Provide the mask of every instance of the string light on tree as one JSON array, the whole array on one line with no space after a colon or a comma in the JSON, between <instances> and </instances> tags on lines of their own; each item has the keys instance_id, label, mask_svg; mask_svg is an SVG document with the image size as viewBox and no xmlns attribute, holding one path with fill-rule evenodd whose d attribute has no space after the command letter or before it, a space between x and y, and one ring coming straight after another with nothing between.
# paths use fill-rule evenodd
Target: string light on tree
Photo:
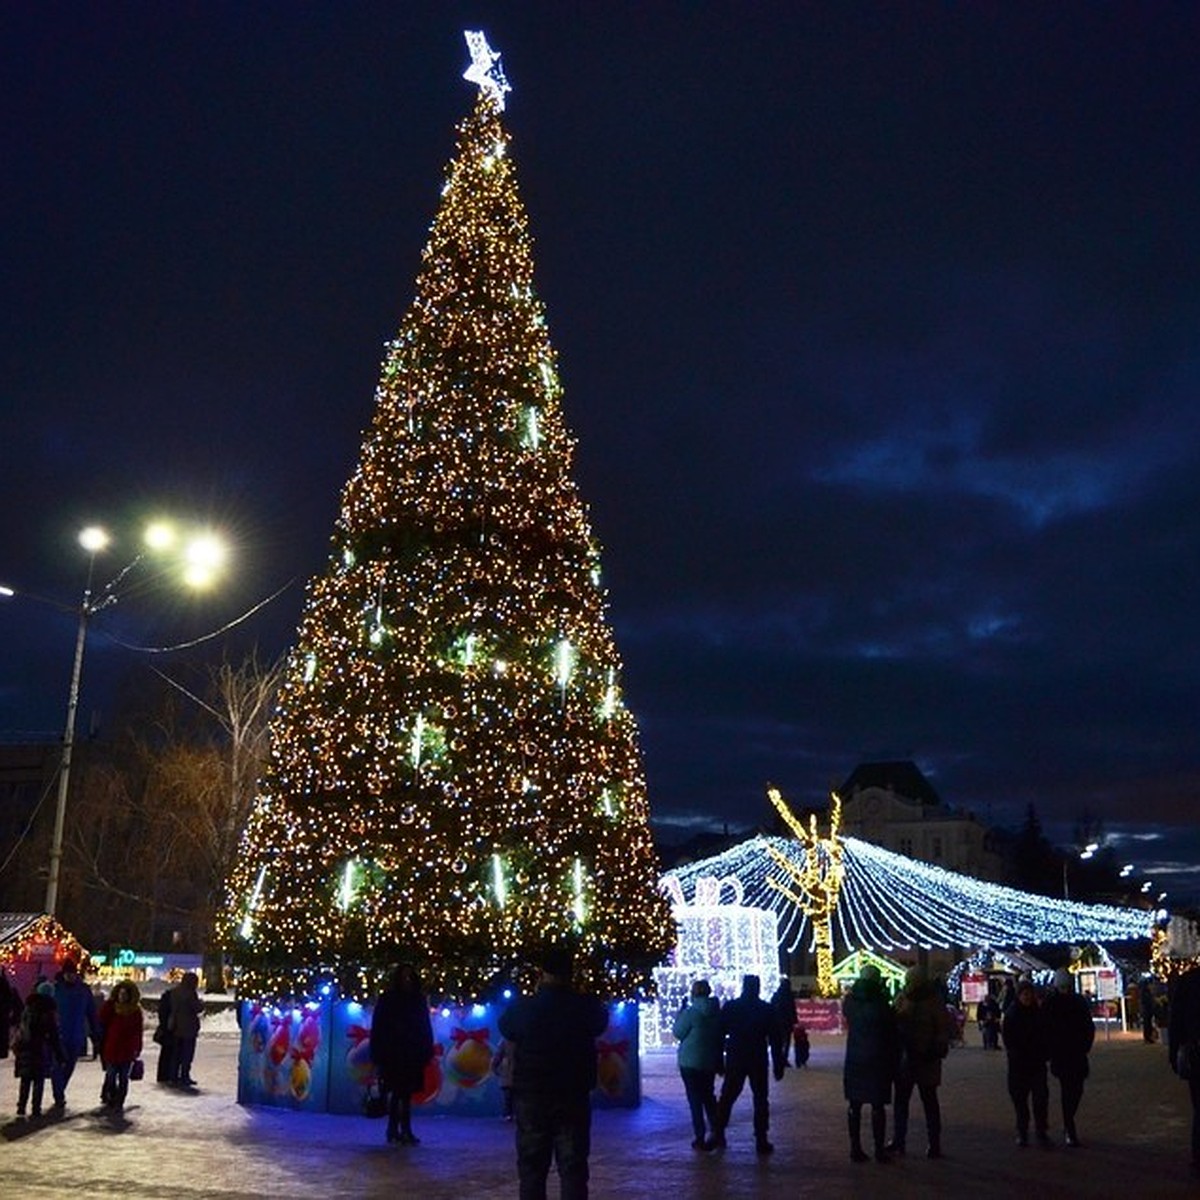
<instances>
[{"instance_id":1,"label":"string light on tree","mask_svg":"<svg viewBox=\"0 0 1200 1200\"><path fill-rule=\"evenodd\" d=\"M817 967L817 988L822 996L838 995L834 971L834 951L832 916L836 909L843 877L842 848L839 837L841 802L837 793L831 794L828 837L820 837L816 813L811 814L808 829L797 819L776 788L768 790L769 799L806 850L798 866L793 859L768 844L767 851L789 877L788 885L769 877L769 884L798 906L812 923Z\"/></svg>"},{"instance_id":2,"label":"string light on tree","mask_svg":"<svg viewBox=\"0 0 1200 1200\"><path fill-rule=\"evenodd\" d=\"M377 387L375 414L344 492L327 570L311 581L272 732L272 758L230 887L228 936L249 995L304 997L330 979L349 997L373 993L400 952L416 955L433 992L449 1001L473 1001L563 937L576 941L582 981L602 995L619 998L644 989L674 940L668 905L659 891L636 723L621 700L621 669L600 584L599 551L572 474L574 443L564 420L558 371L533 273L532 244L502 113L510 87L482 33L469 33L469 80L480 87L473 112L462 124L417 278L415 299L386 349Z\"/></svg>"}]
</instances>

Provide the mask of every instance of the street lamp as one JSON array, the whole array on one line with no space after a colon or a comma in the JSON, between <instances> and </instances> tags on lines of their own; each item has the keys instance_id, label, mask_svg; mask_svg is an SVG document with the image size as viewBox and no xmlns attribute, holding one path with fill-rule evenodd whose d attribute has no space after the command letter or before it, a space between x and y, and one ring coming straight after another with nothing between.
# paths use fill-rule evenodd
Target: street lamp
<instances>
[{"instance_id":1,"label":"street lamp","mask_svg":"<svg viewBox=\"0 0 1200 1200\"><path fill-rule=\"evenodd\" d=\"M170 550L175 545L176 536L172 527L160 522L152 525L144 532L146 549L136 555L105 587L98 597L93 598L92 586L96 555L109 546L110 538L105 531L97 527L89 527L81 532L78 541L89 554L87 580L80 606L59 774L56 811L44 908L47 914L53 916L56 908L79 693L84 652L91 617L119 600L118 588L126 576L148 554ZM184 581L191 586L204 587L212 580L225 559L224 547L214 535L206 533L191 539L183 553Z\"/></svg>"},{"instance_id":2,"label":"street lamp","mask_svg":"<svg viewBox=\"0 0 1200 1200\"><path fill-rule=\"evenodd\" d=\"M1078 854L1079 860L1084 861L1090 860L1100 848L1100 844L1096 842L1089 842ZM1069 856L1064 855L1062 866L1064 899L1069 901L1068 867L1069 863Z\"/></svg>"}]
</instances>

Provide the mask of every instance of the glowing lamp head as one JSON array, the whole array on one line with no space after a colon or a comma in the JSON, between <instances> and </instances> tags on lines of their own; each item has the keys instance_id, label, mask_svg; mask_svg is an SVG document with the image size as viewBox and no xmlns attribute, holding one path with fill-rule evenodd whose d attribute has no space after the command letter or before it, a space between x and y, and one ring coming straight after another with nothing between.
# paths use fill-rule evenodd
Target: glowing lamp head
<instances>
[{"instance_id":1,"label":"glowing lamp head","mask_svg":"<svg viewBox=\"0 0 1200 1200\"><path fill-rule=\"evenodd\" d=\"M200 588L208 587L214 580L224 565L227 555L226 546L213 534L209 533L193 538L186 547L184 553L184 580L189 586Z\"/></svg>"},{"instance_id":2,"label":"glowing lamp head","mask_svg":"<svg viewBox=\"0 0 1200 1200\"><path fill-rule=\"evenodd\" d=\"M156 521L147 526L143 536L145 544L150 551L161 552L173 547L176 540L176 531L170 524L164 521Z\"/></svg>"},{"instance_id":3,"label":"glowing lamp head","mask_svg":"<svg viewBox=\"0 0 1200 1200\"><path fill-rule=\"evenodd\" d=\"M110 539L106 531L99 527L91 526L81 531L79 535L79 543L88 553L93 554L100 552L108 546Z\"/></svg>"}]
</instances>

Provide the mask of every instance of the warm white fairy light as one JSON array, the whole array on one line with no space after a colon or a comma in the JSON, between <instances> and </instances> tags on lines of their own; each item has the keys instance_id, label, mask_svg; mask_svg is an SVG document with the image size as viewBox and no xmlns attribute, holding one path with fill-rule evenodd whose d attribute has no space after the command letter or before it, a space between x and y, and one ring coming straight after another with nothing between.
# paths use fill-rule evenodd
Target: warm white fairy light
<instances>
[{"instance_id":1,"label":"warm white fairy light","mask_svg":"<svg viewBox=\"0 0 1200 1200\"><path fill-rule=\"evenodd\" d=\"M574 861L573 874L574 899L573 904L573 911L576 922L581 925L585 924L586 912L584 897L584 872L581 860L577 856Z\"/></svg>"},{"instance_id":2,"label":"warm white fairy light","mask_svg":"<svg viewBox=\"0 0 1200 1200\"><path fill-rule=\"evenodd\" d=\"M570 680L574 657L571 642L567 639L562 639L557 645L555 655L555 679L561 688L565 688Z\"/></svg>"},{"instance_id":3,"label":"warm white fairy light","mask_svg":"<svg viewBox=\"0 0 1200 1200\"><path fill-rule=\"evenodd\" d=\"M418 714L415 720L411 737L410 752L413 768L419 768L421 760L422 744L425 727L425 719L423 714Z\"/></svg>"},{"instance_id":4,"label":"warm white fairy light","mask_svg":"<svg viewBox=\"0 0 1200 1200\"><path fill-rule=\"evenodd\" d=\"M496 852L493 856L493 885L498 905L503 909L507 898L507 888L505 878L503 857Z\"/></svg>"},{"instance_id":5,"label":"warm white fairy light","mask_svg":"<svg viewBox=\"0 0 1200 1200\"><path fill-rule=\"evenodd\" d=\"M241 937L250 938L252 930L252 916L261 896L266 874L266 865L264 864L259 870L254 887L247 904L246 911L241 924Z\"/></svg>"},{"instance_id":6,"label":"warm white fairy light","mask_svg":"<svg viewBox=\"0 0 1200 1200\"><path fill-rule=\"evenodd\" d=\"M605 694L601 712L602 717L606 720L610 720L616 711L617 697L617 691L615 679L615 672L611 667L607 674L607 680Z\"/></svg>"}]
</instances>

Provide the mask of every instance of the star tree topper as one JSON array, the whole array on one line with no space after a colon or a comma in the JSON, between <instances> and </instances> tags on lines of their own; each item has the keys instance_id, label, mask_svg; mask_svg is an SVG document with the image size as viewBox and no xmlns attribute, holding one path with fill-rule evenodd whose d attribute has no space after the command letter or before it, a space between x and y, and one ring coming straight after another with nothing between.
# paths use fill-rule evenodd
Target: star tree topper
<instances>
[{"instance_id":1,"label":"star tree topper","mask_svg":"<svg viewBox=\"0 0 1200 1200\"><path fill-rule=\"evenodd\" d=\"M482 92L493 100L499 110L503 111L505 107L504 94L512 90L499 63L501 54L491 51L483 31L463 31L472 59L471 65L464 73L463 78L478 85Z\"/></svg>"}]
</instances>

